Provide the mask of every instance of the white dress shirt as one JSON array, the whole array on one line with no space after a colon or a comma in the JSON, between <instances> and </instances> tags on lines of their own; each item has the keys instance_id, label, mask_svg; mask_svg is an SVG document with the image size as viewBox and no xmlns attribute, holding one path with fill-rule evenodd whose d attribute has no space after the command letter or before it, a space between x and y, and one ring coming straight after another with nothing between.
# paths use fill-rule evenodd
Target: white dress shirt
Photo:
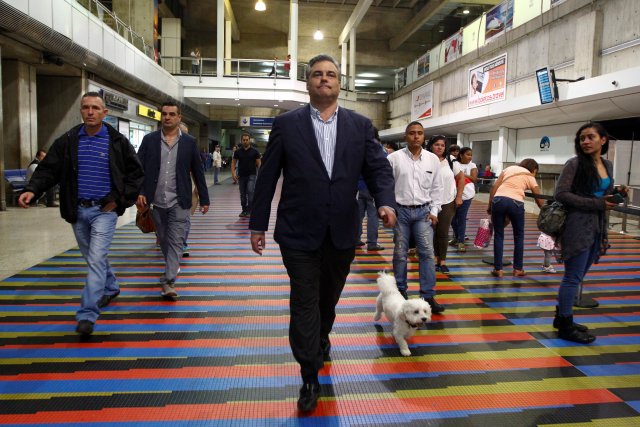
<instances>
[{"instance_id":1,"label":"white dress shirt","mask_svg":"<svg viewBox=\"0 0 640 427\"><path fill-rule=\"evenodd\" d=\"M443 186L440 163L438 157L432 153L422 149L419 157L414 160L413 155L407 148L389 154L388 159L392 166L395 182L395 193L396 201L399 205L412 206L430 204L430 213L436 217L441 209L443 194Z\"/></svg>"}]
</instances>

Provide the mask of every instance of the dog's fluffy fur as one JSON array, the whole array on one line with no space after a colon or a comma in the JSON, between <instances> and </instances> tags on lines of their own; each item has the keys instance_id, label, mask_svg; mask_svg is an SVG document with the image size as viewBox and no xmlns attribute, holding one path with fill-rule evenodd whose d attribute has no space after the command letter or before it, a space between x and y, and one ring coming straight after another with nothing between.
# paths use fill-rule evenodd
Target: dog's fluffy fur
<instances>
[{"instance_id":1,"label":"dog's fluffy fur","mask_svg":"<svg viewBox=\"0 0 640 427\"><path fill-rule=\"evenodd\" d=\"M406 339L412 336L416 330L431 320L431 307L427 302L421 299L415 299L405 300L397 289L395 278L391 275L381 272L377 281L380 292L377 298L376 309L374 321L380 320L383 311L387 318L393 325L393 335L398 345L403 356L411 356Z\"/></svg>"}]
</instances>

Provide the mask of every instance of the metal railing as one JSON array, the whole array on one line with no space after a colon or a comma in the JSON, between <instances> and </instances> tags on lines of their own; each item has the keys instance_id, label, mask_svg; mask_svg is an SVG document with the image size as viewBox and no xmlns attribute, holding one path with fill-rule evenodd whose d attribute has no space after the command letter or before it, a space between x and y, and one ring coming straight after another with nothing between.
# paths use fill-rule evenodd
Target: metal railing
<instances>
[{"instance_id":1,"label":"metal railing","mask_svg":"<svg viewBox=\"0 0 640 427\"><path fill-rule=\"evenodd\" d=\"M146 42L143 37L134 31L130 25L121 19L114 13L108 9L98 0L77 0L77 2L95 16L138 49L143 52L146 56L155 61L157 60L154 47Z\"/></svg>"},{"instance_id":2,"label":"metal railing","mask_svg":"<svg viewBox=\"0 0 640 427\"><path fill-rule=\"evenodd\" d=\"M286 79L290 78L290 70L286 68L288 61L284 60L252 59L248 59L230 58L232 59L224 59L224 77L249 78L259 78ZM162 56L160 59L161 66L170 73L176 75L195 75L201 77L206 77L217 76L217 62L216 58L200 58L198 64L194 64L194 58L190 56ZM306 81L306 73L307 63L302 62L298 62L296 69L296 80L301 81ZM349 90L349 84L353 81L352 77L340 74L340 86L342 90Z\"/></svg>"}]
</instances>

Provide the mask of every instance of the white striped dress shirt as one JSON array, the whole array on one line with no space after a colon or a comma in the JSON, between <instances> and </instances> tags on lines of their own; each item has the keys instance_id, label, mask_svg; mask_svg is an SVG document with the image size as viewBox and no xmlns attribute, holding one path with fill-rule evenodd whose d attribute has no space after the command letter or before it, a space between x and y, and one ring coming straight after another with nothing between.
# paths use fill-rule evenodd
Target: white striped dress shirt
<instances>
[{"instance_id":1,"label":"white striped dress shirt","mask_svg":"<svg viewBox=\"0 0 640 427\"><path fill-rule=\"evenodd\" d=\"M336 142L337 130L338 108L326 122L321 118L319 110L310 105L311 117L318 146L329 177L331 177L334 160Z\"/></svg>"}]
</instances>

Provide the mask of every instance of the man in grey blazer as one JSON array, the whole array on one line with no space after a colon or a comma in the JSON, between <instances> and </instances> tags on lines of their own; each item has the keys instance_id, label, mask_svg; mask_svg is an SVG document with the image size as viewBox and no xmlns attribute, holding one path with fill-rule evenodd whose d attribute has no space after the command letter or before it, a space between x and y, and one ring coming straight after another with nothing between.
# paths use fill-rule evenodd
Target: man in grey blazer
<instances>
[{"instance_id":1,"label":"man in grey blazer","mask_svg":"<svg viewBox=\"0 0 640 427\"><path fill-rule=\"evenodd\" d=\"M375 138L371 120L337 105L340 83L339 65L329 55L319 55L310 60L307 70L307 88L310 98L310 105L285 113L275 119L256 185L249 227L251 231L251 244L254 252L261 254L266 245L265 232L268 227L272 199L281 173L284 177L274 234L290 279L290 319L289 338L293 354L300 365L303 383L298 402L299 411L306 412L315 409L320 391L318 372L328 358L331 346L329 337L335 318L335 308L349 273L358 239L359 211L356 198L358 179L362 174L378 208L378 213L386 227L393 227L396 221L393 174L390 166Z\"/></svg>"}]
</instances>

